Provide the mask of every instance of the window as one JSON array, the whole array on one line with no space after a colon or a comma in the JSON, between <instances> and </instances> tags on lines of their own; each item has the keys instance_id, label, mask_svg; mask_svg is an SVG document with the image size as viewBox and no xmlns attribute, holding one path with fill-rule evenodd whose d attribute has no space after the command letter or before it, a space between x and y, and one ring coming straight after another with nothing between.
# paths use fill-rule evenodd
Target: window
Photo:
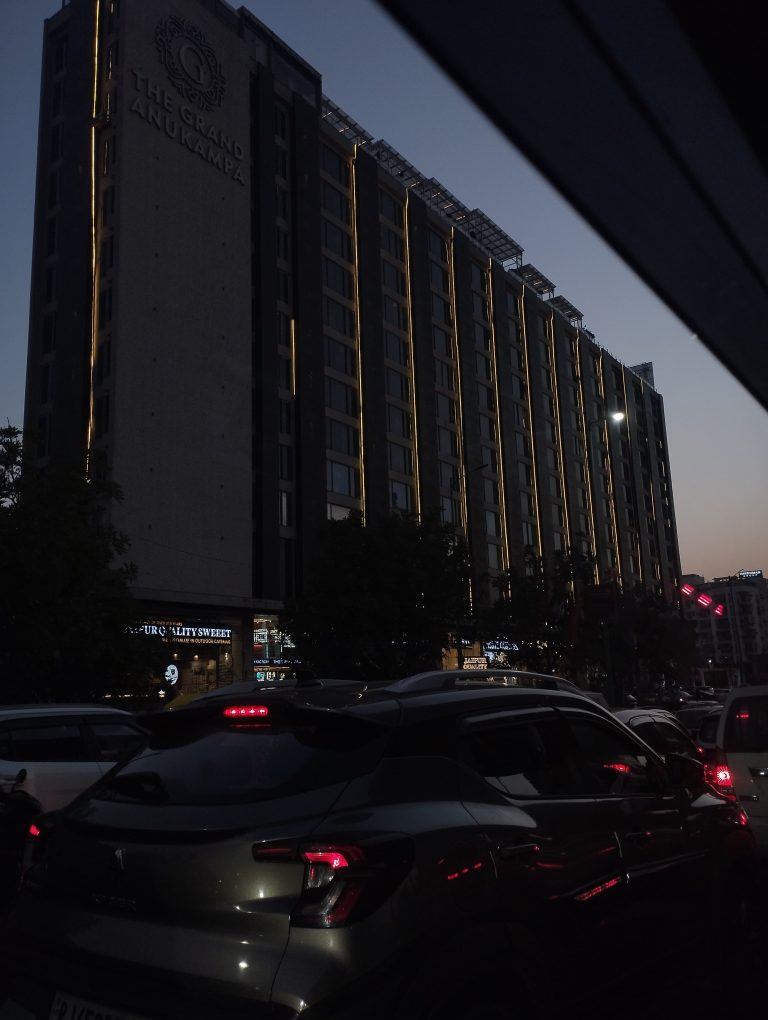
<instances>
[{"instance_id":1,"label":"window","mask_svg":"<svg viewBox=\"0 0 768 1020\"><path fill-rule=\"evenodd\" d=\"M402 204L393 198L389 193L382 189L379 193L379 208L382 216L399 227L403 227L403 213Z\"/></svg>"},{"instance_id":2,"label":"window","mask_svg":"<svg viewBox=\"0 0 768 1020\"><path fill-rule=\"evenodd\" d=\"M578 795L580 791L579 777L565 753L559 721L553 719L543 719L530 722L476 727L460 741L460 754L467 764L497 788L514 797L536 797Z\"/></svg>"},{"instance_id":3,"label":"window","mask_svg":"<svg viewBox=\"0 0 768 1020\"><path fill-rule=\"evenodd\" d=\"M330 418L326 418L326 445L329 449L355 457L359 455L359 434L357 428L348 424Z\"/></svg>"},{"instance_id":4,"label":"window","mask_svg":"<svg viewBox=\"0 0 768 1020\"><path fill-rule=\"evenodd\" d=\"M554 525L561 528L564 527L564 516L563 507L559 504L554 504L552 507L552 517Z\"/></svg>"},{"instance_id":5,"label":"window","mask_svg":"<svg viewBox=\"0 0 768 1020\"><path fill-rule=\"evenodd\" d=\"M382 247L387 253L400 262L404 262L404 243L402 237L395 231L390 228L382 226Z\"/></svg>"},{"instance_id":6,"label":"window","mask_svg":"<svg viewBox=\"0 0 768 1020\"><path fill-rule=\"evenodd\" d=\"M519 456L523 456L529 458L531 457L530 443L527 436L526 436L521 433L516 433L515 439L517 452Z\"/></svg>"},{"instance_id":7,"label":"window","mask_svg":"<svg viewBox=\"0 0 768 1020\"><path fill-rule=\"evenodd\" d=\"M404 511L410 511L412 504L411 495L412 491L410 486L404 483L395 481L391 481L390 498L390 504L392 508Z\"/></svg>"},{"instance_id":8,"label":"window","mask_svg":"<svg viewBox=\"0 0 768 1020\"><path fill-rule=\"evenodd\" d=\"M96 363L96 383L101 384L109 377L111 370L111 342L108 338L98 344Z\"/></svg>"},{"instance_id":9,"label":"window","mask_svg":"<svg viewBox=\"0 0 768 1020\"><path fill-rule=\"evenodd\" d=\"M448 293L449 289L449 285L448 274L444 267L433 261L430 261L430 266L429 273L431 286L436 290Z\"/></svg>"},{"instance_id":10,"label":"window","mask_svg":"<svg viewBox=\"0 0 768 1020\"><path fill-rule=\"evenodd\" d=\"M498 474L498 456L495 448L485 446L481 446L482 462L491 473Z\"/></svg>"},{"instance_id":11,"label":"window","mask_svg":"<svg viewBox=\"0 0 768 1020\"><path fill-rule=\"evenodd\" d=\"M329 297L324 297L323 301L324 309L324 321L326 325L334 329L340 333L351 338L355 336L354 325L354 319L352 310Z\"/></svg>"},{"instance_id":12,"label":"window","mask_svg":"<svg viewBox=\"0 0 768 1020\"><path fill-rule=\"evenodd\" d=\"M323 208L338 219L348 224L351 222L351 205L349 199L334 187L324 180L321 184L321 202Z\"/></svg>"},{"instance_id":13,"label":"window","mask_svg":"<svg viewBox=\"0 0 768 1020\"><path fill-rule=\"evenodd\" d=\"M455 373L453 367L445 362L438 359L435 362L435 375L436 383L441 386L452 391L455 391Z\"/></svg>"},{"instance_id":14,"label":"window","mask_svg":"<svg viewBox=\"0 0 768 1020\"><path fill-rule=\"evenodd\" d=\"M293 504L292 493L285 491L279 491L279 525L282 527L291 527L293 523Z\"/></svg>"},{"instance_id":15,"label":"window","mask_svg":"<svg viewBox=\"0 0 768 1020\"><path fill-rule=\"evenodd\" d=\"M534 515L534 507L532 495L527 492L521 492L520 496L521 500L521 510L523 515L533 517Z\"/></svg>"},{"instance_id":16,"label":"window","mask_svg":"<svg viewBox=\"0 0 768 1020\"><path fill-rule=\"evenodd\" d=\"M410 362L408 342L401 337L385 329L385 356L390 360L398 363L404 366L408 366Z\"/></svg>"},{"instance_id":17,"label":"window","mask_svg":"<svg viewBox=\"0 0 768 1020\"><path fill-rule=\"evenodd\" d=\"M28 762L68 762L87 761L91 756L83 739L78 722L62 723L52 719L37 725L30 724L13 728L9 733L9 750L10 760Z\"/></svg>"},{"instance_id":18,"label":"window","mask_svg":"<svg viewBox=\"0 0 768 1020\"><path fill-rule=\"evenodd\" d=\"M348 162L338 153L325 145L321 145L321 168L330 176L334 178L344 186L348 188L350 183L350 172Z\"/></svg>"},{"instance_id":19,"label":"window","mask_svg":"<svg viewBox=\"0 0 768 1020\"><path fill-rule=\"evenodd\" d=\"M431 295L431 306L432 316L440 322L451 324L452 319L450 305L447 301L433 292Z\"/></svg>"},{"instance_id":20,"label":"window","mask_svg":"<svg viewBox=\"0 0 768 1020\"><path fill-rule=\"evenodd\" d=\"M383 259L382 262L382 279L385 286L399 294L404 295L406 291L405 280L405 276L403 272L388 261Z\"/></svg>"},{"instance_id":21,"label":"window","mask_svg":"<svg viewBox=\"0 0 768 1020\"><path fill-rule=\"evenodd\" d=\"M439 461L440 484L441 488L455 491L459 491L459 478L457 466L451 463L444 461Z\"/></svg>"},{"instance_id":22,"label":"window","mask_svg":"<svg viewBox=\"0 0 768 1020\"><path fill-rule=\"evenodd\" d=\"M409 412L394 405L387 404L387 417L388 431L393 434L406 438L411 438L411 418Z\"/></svg>"},{"instance_id":23,"label":"window","mask_svg":"<svg viewBox=\"0 0 768 1020\"><path fill-rule=\"evenodd\" d=\"M485 386L479 384L477 388L478 394L478 401L480 409L491 411L495 410L496 403L495 400L495 394L492 388Z\"/></svg>"},{"instance_id":24,"label":"window","mask_svg":"<svg viewBox=\"0 0 768 1020\"><path fill-rule=\"evenodd\" d=\"M410 393L410 387L408 378L400 372L390 368L385 368L385 381L386 391L388 395L405 402L409 401Z\"/></svg>"},{"instance_id":25,"label":"window","mask_svg":"<svg viewBox=\"0 0 768 1020\"><path fill-rule=\"evenodd\" d=\"M288 135L288 112L286 108L280 105L275 105L275 135L280 138L286 140Z\"/></svg>"},{"instance_id":26,"label":"window","mask_svg":"<svg viewBox=\"0 0 768 1020\"><path fill-rule=\"evenodd\" d=\"M532 470L530 465L522 461L518 463L518 471L520 484L529 487L532 485Z\"/></svg>"},{"instance_id":27,"label":"window","mask_svg":"<svg viewBox=\"0 0 768 1020\"><path fill-rule=\"evenodd\" d=\"M445 239L433 231L429 231L428 238L428 245L429 253L434 257L444 262L448 262L447 255L447 243Z\"/></svg>"},{"instance_id":28,"label":"window","mask_svg":"<svg viewBox=\"0 0 768 1020\"><path fill-rule=\"evenodd\" d=\"M276 206L275 207L276 215L284 220L288 220L289 208L289 197L287 189L277 184L275 191Z\"/></svg>"},{"instance_id":29,"label":"window","mask_svg":"<svg viewBox=\"0 0 768 1020\"><path fill-rule=\"evenodd\" d=\"M279 444L278 448L279 454L279 479L289 481L293 479L293 452L292 447L284 444Z\"/></svg>"},{"instance_id":30,"label":"window","mask_svg":"<svg viewBox=\"0 0 768 1020\"><path fill-rule=\"evenodd\" d=\"M51 369L49 364L41 365L40 374L39 403L44 404L48 403L50 396Z\"/></svg>"},{"instance_id":31,"label":"window","mask_svg":"<svg viewBox=\"0 0 768 1020\"><path fill-rule=\"evenodd\" d=\"M292 432L292 409L290 401L281 399L279 402L279 428L280 432L290 435Z\"/></svg>"},{"instance_id":32,"label":"window","mask_svg":"<svg viewBox=\"0 0 768 1020\"><path fill-rule=\"evenodd\" d=\"M490 359L479 353L476 356L476 368L477 374L480 379L488 380L492 379L491 363Z\"/></svg>"},{"instance_id":33,"label":"window","mask_svg":"<svg viewBox=\"0 0 768 1020\"><path fill-rule=\"evenodd\" d=\"M441 393L436 393L436 410L438 418L451 423L456 423L456 406L454 400Z\"/></svg>"},{"instance_id":34,"label":"window","mask_svg":"<svg viewBox=\"0 0 768 1020\"><path fill-rule=\"evenodd\" d=\"M37 420L36 439L36 454L39 459L47 456L49 448L49 415L40 415Z\"/></svg>"},{"instance_id":35,"label":"window","mask_svg":"<svg viewBox=\"0 0 768 1020\"><path fill-rule=\"evenodd\" d=\"M332 492L348 496L359 497L359 473L357 469L351 466L328 460L326 464L327 474L327 489Z\"/></svg>"},{"instance_id":36,"label":"window","mask_svg":"<svg viewBox=\"0 0 768 1020\"><path fill-rule=\"evenodd\" d=\"M357 390L335 379L326 378L326 407L336 410L351 416L356 415L358 406L357 399Z\"/></svg>"},{"instance_id":37,"label":"window","mask_svg":"<svg viewBox=\"0 0 768 1020\"><path fill-rule=\"evenodd\" d=\"M110 324L112 317L112 287L109 285L101 289L100 293L98 314L98 320L99 330Z\"/></svg>"},{"instance_id":38,"label":"window","mask_svg":"<svg viewBox=\"0 0 768 1020\"><path fill-rule=\"evenodd\" d=\"M528 416L526 408L522 405L518 403L514 403L514 413L515 423L523 428L528 429L529 425L528 420Z\"/></svg>"},{"instance_id":39,"label":"window","mask_svg":"<svg viewBox=\"0 0 768 1020\"><path fill-rule=\"evenodd\" d=\"M55 207L59 201L59 191L60 177L59 170L54 170L49 174L48 193L48 204L49 208Z\"/></svg>"},{"instance_id":40,"label":"window","mask_svg":"<svg viewBox=\"0 0 768 1020\"><path fill-rule=\"evenodd\" d=\"M473 313L476 318L485 320L489 320L488 304L485 298L478 294L473 293Z\"/></svg>"},{"instance_id":41,"label":"window","mask_svg":"<svg viewBox=\"0 0 768 1020\"><path fill-rule=\"evenodd\" d=\"M488 536L498 536L500 533L500 518L499 514L493 511L486 510L484 513L485 525L485 531Z\"/></svg>"},{"instance_id":42,"label":"window","mask_svg":"<svg viewBox=\"0 0 768 1020\"><path fill-rule=\"evenodd\" d=\"M525 547L535 547L536 537L535 528L533 523L529 521L522 521L522 532L523 542Z\"/></svg>"},{"instance_id":43,"label":"window","mask_svg":"<svg viewBox=\"0 0 768 1020\"><path fill-rule=\"evenodd\" d=\"M641 746L636 744L624 734L598 722L586 719L571 718L568 723L583 792L587 794L625 796L629 794L647 794L655 791L662 786L661 772L643 752Z\"/></svg>"},{"instance_id":44,"label":"window","mask_svg":"<svg viewBox=\"0 0 768 1020\"><path fill-rule=\"evenodd\" d=\"M61 157L61 152L62 132L61 125L57 124L51 129L50 140L50 147L49 158L50 162L54 162Z\"/></svg>"},{"instance_id":45,"label":"window","mask_svg":"<svg viewBox=\"0 0 768 1020\"><path fill-rule=\"evenodd\" d=\"M56 318L55 313L44 314L42 324L42 353L49 353L55 348L55 336Z\"/></svg>"},{"instance_id":46,"label":"window","mask_svg":"<svg viewBox=\"0 0 768 1020\"><path fill-rule=\"evenodd\" d=\"M407 329L407 317L405 308L396 300L384 294L383 303L384 320L391 325L404 331Z\"/></svg>"},{"instance_id":47,"label":"window","mask_svg":"<svg viewBox=\"0 0 768 1020\"><path fill-rule=\"evenodd\" d=\"M114 185L109 185L102 193L102 222L104 226L109 226L113 223L115 208L115 189Z\"/></svg>"},{"instance_id":48,"label":"window","mask_svg":"<svg viewBox=\"0 0 768 1020\"><path fill-rule=\"evenodd\" d=\"M497 570L501 568L501 558L499 545L489 544L487 546L489 568Z\"/></svg>"},{"instance_id":49,"label":"window","mask_svg":"<svg viewBox=\"0 0 768 1020\"><path fill-rule=\"evenodd\" d=\"M490 331L487 326L477 322L473 323L474 338L476 345L481 347L485 350L490 350Z\"/></svg>"},{"instance_id":50,"label":"window","mask_svg":"<svg viewBox=\"0 0 768 1020\"><path fill-rule=\"evenodd\" d=\"M275 162L276 175L284 179L288 179L288 155L287 150L279 146L276 146L275 151Z\"/></svg>"},{"instance_id":51,"label":"window","mask_svg":"<svg viewBox=\"0 0 768 1020\"><path fill-rule=\"evenodd\" d=\"M768 744L768 697L759 695L739 698L732 703L727 720L723 748L726 752L749 753L764 751Z\"/></svg>"},{"instance_id":52,"label":"window","mask_svg":"<svg viewBox=\"0 0 768 1020\"><path fill-rule=\"evenodd\" d=\"M447 496L441 496L440 501L442 522L455 526L461 526L462 521L460 505L458 500Z\"/></svg>"},{"instance_id":53,"label":"window","mask_svg":"<svg viewBox=\"0 0 768 1020\"><path fill-rule=\"evenodd\" d=\"M351 377L356 377L357 373L356 353L353 348L346 344L326 335L325 339L326 355L326 366Z\"/></svg>"},{"instance_id":54,"label":"window","mask_svg":"<svg viewBox=\"0 0 768 1020\"><path fill-rule=\"evenodd\" d=\"M145 743L144 735L132 728L122 723L100 721L89 723L89 728L97 744L102 761L116 762L124 757L133 756Z\"/></svg>"},{"instance_id":55,"label":"window","mask_svg":"<svg viewBox=\"0 0 768 1020\"><path fill-rule=\"evenodd\" d=\"M480 433L483 438L495 442L496 440L496 423L494 419L484 415L480 415L479 422Z\"/></svg>"},{"instance_id":56,"label":"window","mask_svg":"<svg viewBox=\"0 0 768 1020\"><path fill-rule=\"evenodd\" d=\"M94 403L94 435L96 439L99 439L109 432L110 422L110 404L109 393L97 397Z\"/></svg>"},{"instance_id":57,"label":"window","mask_svg":"<svg viewBox=\"0 0 768 1020\"><path fill-rule=\"evenodd\" d=\"M558 498L562 498L562 488L560 478L555 475L549 475L549 491L551 496Z\"/></svg>"},{"instance_id":58,"label":"window","mask_svg":"<svg viewBox=\"0 0 768 1020\"><path fill-rule=\"evenodd\" d=\"M350 236L342 229L328 220L323 218L322 223L322 244L329 250L341 258L348 262L352 262L352 249Z\"/></svg>"},{"instance_id":59,"label":"window","mask_svg":"<svg viewBox=\"0 0 768 1020\"><path fill-rule=\"evenodd\" d=\"M61 115L63 108L63 83L60 81L55 83L52 95L52 116L56 117Z\"/></svg>"},{"instance_id":60,"label":"window","mask_svg":"<svg viewBox=\"0 0 768 1020\"><path fill-rule=\"evenodd\" d=\"M447 454L453 456L458 456L458 437L456 432L438 425L437 433L438 435L438 449L441 454Z\"/></svg>"},{"instance_id":61,"label":"window","mask_svg":"<svg viewBox=\"0 0 768 1020\"><path fill-rule=\"evenodd\" d=\"M487 288L487 279L485 269L477 263L471 263L471 285L474 290L484 294Z\"/></svg>"},{"instance_id":62,"label":"window","mask_svg":"<svg viewBox=\"0 0 768 1020\"><path fill-rule=\"evenodd\" d=\"M449 358L453 358L453 340L451 334L436 325L432 325L434 349L436 353Z\"/></svg>"},{"instance_id":63,"label":"window","mask_svg":"<svg viewBox=\"0 0 768 1020\"><path fill-rule=\"evenodd\" d=\"M346 298L352 298L353 294L353 279L351 274L339 264L328 258L323 259L324 282L326 287L337 292Z\"/></svg>"},{"instance_id":64,"label":"window","mask_svg":"<svg viewBox=\"0 0 768 1020\"><path fill-rule=\"evenodd\" d=\"M400 444L388 442L389 464L390 470L407 475L413 475L413 462L411 449Z\"/></svg>"}]
</instances>

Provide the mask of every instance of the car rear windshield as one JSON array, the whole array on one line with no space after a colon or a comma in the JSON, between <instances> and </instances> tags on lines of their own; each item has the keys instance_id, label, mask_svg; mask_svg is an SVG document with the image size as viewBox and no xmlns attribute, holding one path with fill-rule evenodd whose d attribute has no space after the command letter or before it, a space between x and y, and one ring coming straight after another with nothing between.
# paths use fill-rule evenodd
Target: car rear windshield
<instances>
[{"instance_id":1,"label":"car rear windshield","mask_svg":"<svg viewBox=\"0 0 768 1020\"><path fill-rule=\"evenodd\" d=\"M724 739L724 748L726 752L768 753L768 696L751 696L734 700L729 710Z\"/></svg>"},{"instance_id":2,"label":"car rear windshield","mask_svg":"<svg viewBox=\"0 0 768 1020\"><path fill-rule=\"evenodd\" d=\"M174 720L174 724L154 734L144 752L110 774L95 792L96 799L127 801L163 805L226 804L260 801L316 789L372 772L386 747L388 730L372 722L339 715L315 713L292 719L245 724L216 719L201 721Z\"/></svg>"}]
</instances>

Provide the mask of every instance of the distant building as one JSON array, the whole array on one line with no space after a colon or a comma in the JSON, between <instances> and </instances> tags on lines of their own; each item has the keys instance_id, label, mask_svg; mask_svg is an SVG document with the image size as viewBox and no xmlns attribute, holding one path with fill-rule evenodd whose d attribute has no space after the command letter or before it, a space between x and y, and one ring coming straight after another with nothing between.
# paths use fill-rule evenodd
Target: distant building
<instances>
[{"instance_id":1,"label":"distant building","mask_svg":"<svg viewBox=\"0 0 768 1020\"><path fill-rule=\"evenodd\" d=\"M251 632L255 632L255 665L269 671L284 657L275 612L299 585L320 521L359 511L368 519L391 510L439 514L469 539L477 599L490 598L493 578L508 567L522 568L526 548L551 564L558 552L577 549L595 556L595 581L644 586L672 598L678 582L679 560L663 405L647 366L633 371L608 353L582 325L582 314L523 255L523 248L479 210L467 208L435 179L427 179L384 141L376 140L322 94L320 75L248 12L216 0L72 0L45 25L25 427L36 436L39 462L65 459L120 482L126 500L114 510L114 524L129 535L148 627L160 627L188 682L219 682L251 671Z\"/></svg>"},{"instance_id":2,"label":"distant building","mask_svg":"<svg viewBox=\"0 0 768 1020\"><path fill-rule=\"evenodd\" d=\"M690 593L684 592L681 600L684 616L695 624L702 684L720 687L731 687L743 683L768 683L768 582L760 570L742 570L737 575L716 578L708 582L700 574L683 575L682 584L695 589Z\"/></svg>"}]
</instances>

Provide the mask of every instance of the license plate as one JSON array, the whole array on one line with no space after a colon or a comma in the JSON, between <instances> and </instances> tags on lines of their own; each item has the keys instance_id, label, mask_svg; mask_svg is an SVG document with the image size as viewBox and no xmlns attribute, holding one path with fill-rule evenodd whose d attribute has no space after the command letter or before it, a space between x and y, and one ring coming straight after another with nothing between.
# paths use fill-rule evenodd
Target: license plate
<instances>
[{"instance_id":1,"label":"license plate","mask_svg":"<svg viewBox=\"0 0 768 1020\"><path fill-rule=\"evenodd\" d=\"M68 994L57 992L54 998L49 1015L49 1020L149 1020L149 1018L109 1006L105 1006L94 1002L77 998Z\"/></svg>"}]
</instances>

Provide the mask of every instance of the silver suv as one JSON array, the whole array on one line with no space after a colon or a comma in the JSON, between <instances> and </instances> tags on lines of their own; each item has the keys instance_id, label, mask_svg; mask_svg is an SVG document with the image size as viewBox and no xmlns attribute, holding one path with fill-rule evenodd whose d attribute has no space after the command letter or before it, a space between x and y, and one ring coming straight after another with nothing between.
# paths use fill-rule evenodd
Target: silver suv
<instances>
[{"instance_id":1,"label":"silver suv","mask_svg":"<svg viewBox=\"0 0 768 1020\"><path fill-rule=\"evenodd\" d=\"M715 935L726 948L736 946L742 906L753 895L754 841L739 806L706 788L701 764L671 753L666 763L600 706L577 694L493 674L482 677L425 674L376 691L331 686L210 699L152 719L149 745L40 828L23 886L0 931L0 962L10 989L9 1016L185 1020L220 1018L454 1018L549 1015L558 1006L591 1009L597 991L661 964L665 952L702 951ZM586 980L600 961L600 981Z\"/></svg>"}]
</instances>

